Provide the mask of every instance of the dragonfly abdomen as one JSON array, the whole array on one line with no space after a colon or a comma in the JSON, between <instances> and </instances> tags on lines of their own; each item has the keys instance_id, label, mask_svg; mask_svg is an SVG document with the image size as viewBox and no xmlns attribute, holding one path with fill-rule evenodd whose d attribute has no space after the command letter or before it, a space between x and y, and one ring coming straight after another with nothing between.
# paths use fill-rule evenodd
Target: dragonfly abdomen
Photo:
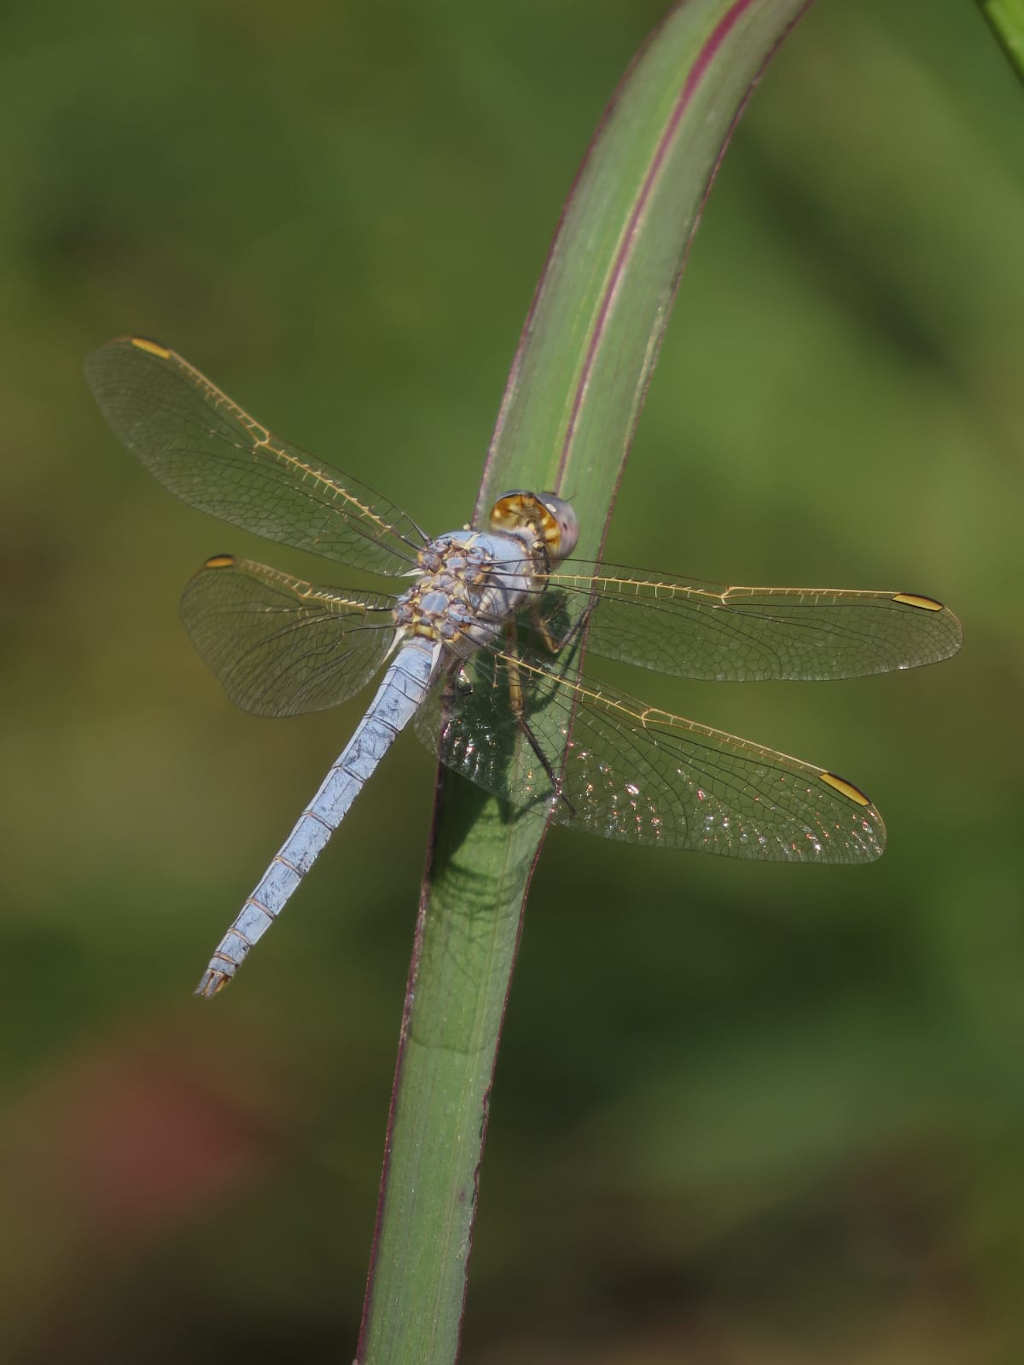
<instances>
[{"instance_id":1,"label":"dragonfly abdomen","mask_svg":"<svg viewBox=\"0 0 1024 1365\"><path fill-rule=\"evenodd\" d=\"M431 642L414 638L404 646L387 671L374 698L357 729L216 949L195 994L211 998L231 979L255 943L273 923L400 732L423 702L431 685L435 664Z\"/></svg>"}]
</instances>

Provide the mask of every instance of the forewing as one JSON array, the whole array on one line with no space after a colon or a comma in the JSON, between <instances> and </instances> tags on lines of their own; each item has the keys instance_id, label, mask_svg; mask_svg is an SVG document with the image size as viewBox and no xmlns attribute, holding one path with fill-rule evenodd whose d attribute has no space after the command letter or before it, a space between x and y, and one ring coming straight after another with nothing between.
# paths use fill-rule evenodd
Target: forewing
<instances>
[{"instance_id":1,"label":"forewing","mask_svg":"<svg viewBox=\"0 0 1024 1365\"><path fill-rule=\"evenodd\" d=\"M276 717L329 708L354 695L377 671L393 638L390 595L356 595L306 582L257 563L220 555L208 561L187 584L181 600L182 618L196 650L220 681L231 700L250 713Z\"/></svg>"},{"instance_id":2,"label":"forewing","mask_svg":"<svg viewBox=\"0 0 1024 1365\"><path fill-rule=\"evenodd\" d=\"M957 653L962 643L962 629L956 616L939 602L916 594L886 591L726 586L607 566L570 564L550 576L551 589L563 590L572 600L593 602L588 624L587 648L594 653L676 676L716 681L839 679L893 671L937 662Z\"/></svg>"},{"instance_id":3,"label":"forewing","mask_svg":"<svg viewBox=\"0 0 1024 1365\"><path fill-rule=\"evenodd\" d=\"M140 338L120 338L100 348L87 359L84 373L111 429L162 483L186 503L273 541L285 543L358 568L391 576L408 570L425 538L409 517L374 491L310 456L263 427L175 352Z\"/></svg>"},{"instance_id":4,"label":"forewing","mask_svg":"<svg viewBox=\"0 0 1024 1365\"><path fill-rule=\"evenodd\" d=\"M885 828L880 814L855 787L827 771L712 728L648 707L608 687L554 672L540 655L512 656L482 651L461 675L452 679L418 724L421 736L447 765L494 794L568 826L613 839L748 858L825 863L864 863L879 857L885 845ZM509 677L516 678L527 703L523 726L510 703ZM530 734L558 781L553 784L530 739Z\"/></svg>"}]
</instances>

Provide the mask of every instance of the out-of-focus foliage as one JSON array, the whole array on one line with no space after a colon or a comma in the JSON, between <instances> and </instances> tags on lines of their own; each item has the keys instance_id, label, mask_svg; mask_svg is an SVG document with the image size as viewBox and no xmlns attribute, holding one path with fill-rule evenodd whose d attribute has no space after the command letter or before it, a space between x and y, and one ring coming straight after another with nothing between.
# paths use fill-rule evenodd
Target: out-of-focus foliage
<instances>
[{"instance_id":1,"label":"out-of-focus foliage","mask_svg":"<svg viewBox=\"0 0 1024 1365\"><path fill-rule=\"evenodd\" d=\"M562 199L609 90L662 8L652 3L395 6L9 5L0 16L0 504L3 508L2 819L0 1281L11 1360L343 1359L355 1340L430 800L432 763L407 736L236 988L206 1009L188 995L211 947L350 731L361 702L304 721L262 723L233 711L190 651L175 615L179 588L204 555L227 549L312 568L175 504L109 437L79 376L82 357L111 334L138 330L170 342L283 434L380 487L436 531L468 516L503 382ZM496 1083L464 1345L474 1361L958 1362L1020 1358L1024 1345L1024 1159L1021 683L1024 121L1018 86L970 6L956 0L822 0L771 67L727 156L698 237L620 497L608 557L725 580L899 587L947 599L966 623L964 655L941 668L864 682L748 689L639 681L650 699L828 765L866 788L887 816L890 849L871 869L768 868L612 846L556 830L537 873Z\"/></svg>"},{"instance_id":2,"label":"out-of-focus foliage","mask_svg":"<svg viewBox=\"0 0 1024 1365\"><path fill-rule=\"evenodd\" d=\"M980 9L1007 58L1020 77L1024 81L1024 2L1020 0L977 0Z\"/></svg>"}]
</instances>

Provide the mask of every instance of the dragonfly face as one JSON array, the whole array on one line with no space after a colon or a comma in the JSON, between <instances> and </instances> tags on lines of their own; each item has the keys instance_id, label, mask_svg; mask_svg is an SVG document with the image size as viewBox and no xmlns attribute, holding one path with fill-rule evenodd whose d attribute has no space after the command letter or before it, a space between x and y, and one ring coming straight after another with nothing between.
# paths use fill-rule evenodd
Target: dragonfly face
<instances>
[{"instance_id":1,"label":"dragonfly face","mask_svg":"<svg viewBox=\"0 0 1024 1365\"><path fill-rule=\"evenodd\" d=\"M335 705L360 689L395 653L365 717L217 949L198 992L210 996L223 985L282 908L397 734L409 721L443 763L516 806L602 837L765 860L860 864L880 856L886 838L881 816L857 786L824 769L653 707L579 675L580 650L682 677L728 681L843 678L934 663L957 652L963 637L956 616L933 598L902 591L745 587L570 560L580 531L572 506L557 494L511 491L495 503L487 530L451 532L432 541L392 502L271 433L174 352L143 338L124 338L100 348L85 364L88 381L113 431L172 492L193 506L292 547L385 576L416 578L405 594L347 592L222 554L206 562L185 588L181 611L193 643L236 703L257 715L284 716Z\"/></svg>"},{"instance_id":2,"label":"dragonfly face","mask_svg":"<svg viewBox=\"0 0 1024 1365\"><path fill-rule=\"evenodd\" d=\"M489 521L491 529L496 532L509 532L524 528L533 529L542 541L549 561L549 567L569 557L575 548L579 538L579 523L574 509L568 501L551 492L537 494L518 490L502 495L491 510Z\"/></svg>"}]
</instances>

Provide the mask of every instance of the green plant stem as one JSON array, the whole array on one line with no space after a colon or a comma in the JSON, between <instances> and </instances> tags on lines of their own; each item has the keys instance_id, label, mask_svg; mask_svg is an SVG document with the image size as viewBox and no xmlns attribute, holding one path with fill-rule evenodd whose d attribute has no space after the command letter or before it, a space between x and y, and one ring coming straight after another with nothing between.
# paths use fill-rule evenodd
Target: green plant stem
<instances>
[{"instance_id":1,"label":"green plant stem","mask_svg":"<svg viewBox=\"0 0 1024 1365\"><path fill-rule=\"evenodd\" d=\"M1024 83L1024 0L976 0L978 7L1019 79Z\"/></svg>"},{"instance_id":2,"label":"green plant stem","mask_svg":"<svg viewBox=\"0 0 1024 1365\"><path fill-rule=\"evenodd\" d=\"M580 557L598 558L617 486L699 212L732 127L764 65L811 0L690 0L675 7L638 55L612 100L574 185L513 364L481 487L476 524L499 492L509 488L549 489L571 493L581 524ZM543 839L544 825L532 815L518 815L449 774L441 773L403 1022L358 1360L366 1365L449 1365L457 1357L482 1153L496 1056L530 880Z\"/></svg>"}]
</instances>

